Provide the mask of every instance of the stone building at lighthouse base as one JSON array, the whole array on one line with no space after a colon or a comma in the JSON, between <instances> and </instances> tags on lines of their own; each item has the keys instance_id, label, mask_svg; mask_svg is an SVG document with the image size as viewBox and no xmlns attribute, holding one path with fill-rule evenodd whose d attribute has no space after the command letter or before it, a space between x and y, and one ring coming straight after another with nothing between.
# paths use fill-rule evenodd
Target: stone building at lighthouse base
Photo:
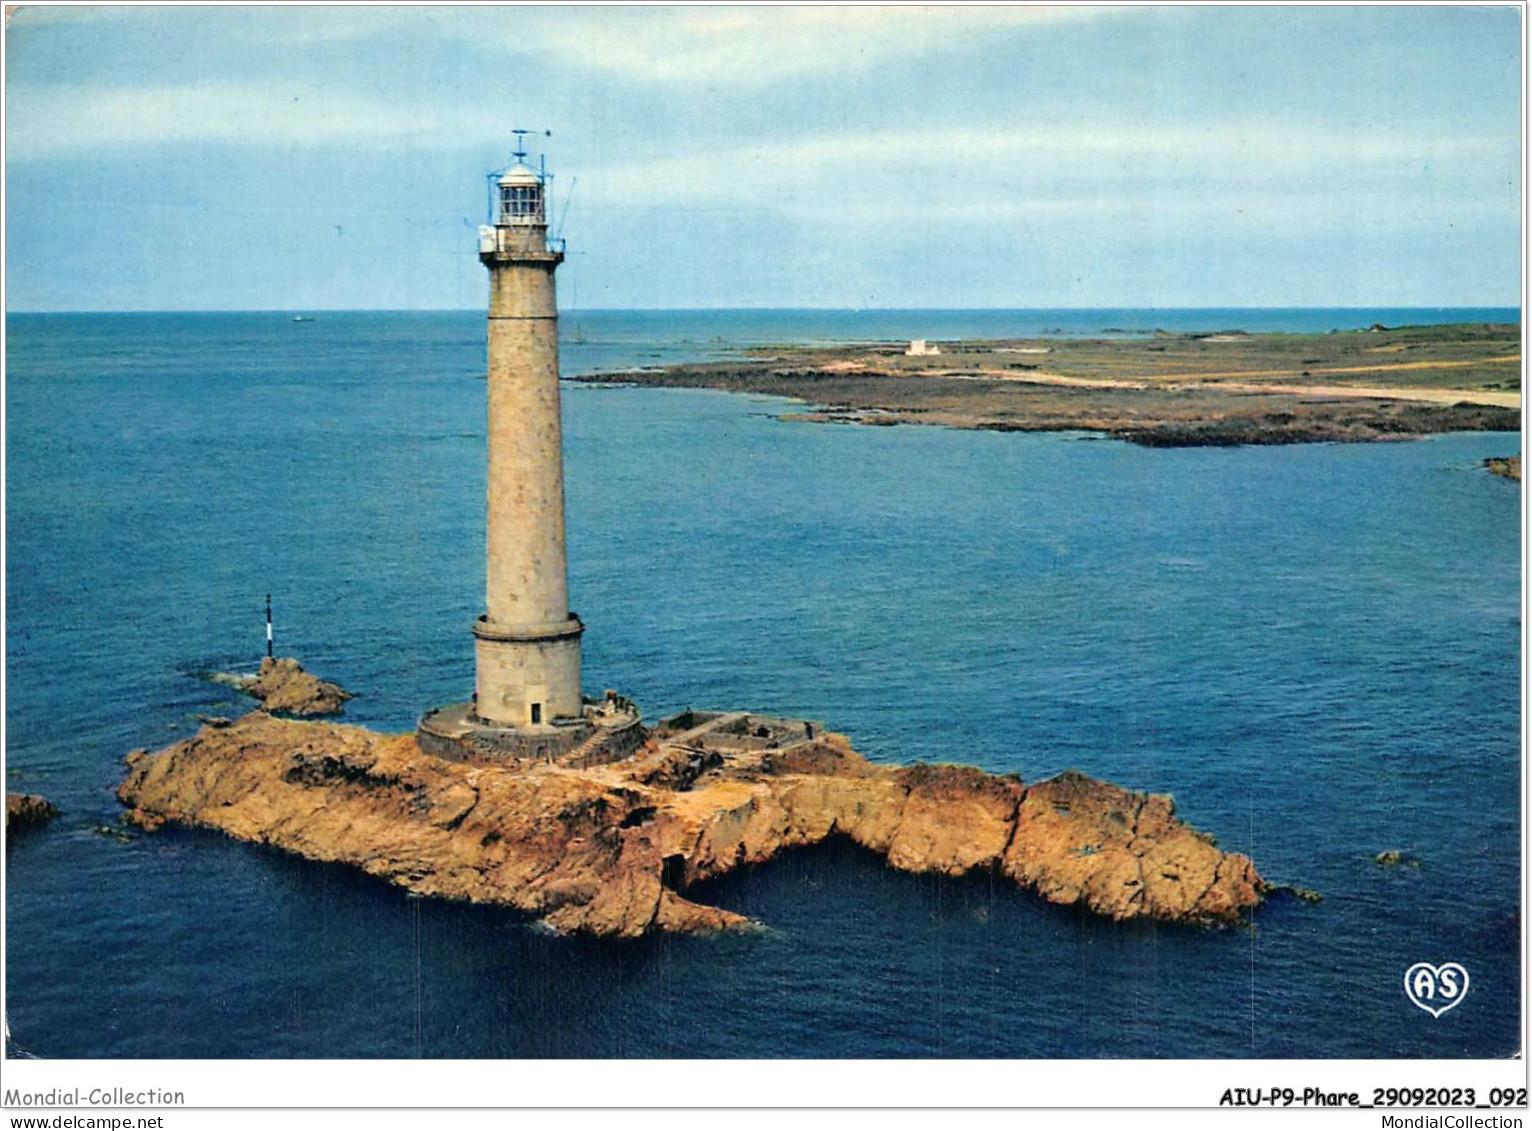
<instances>
[{"instance_id":1,"label":"stone building at lighthouse base","mask_svg":"<svg viewBox=\"0 0 1532 1131\"><path fill-rule=\"evenodd\" d=\"M610 691L604 700L588 701L579 720L560 720L548 733L532 733L519 728L498 726L477 716L472 703L458 703L434 709L419 719L416 737L423 752L449 760L488 763L549 763L581 768L627 758L644 744L649 734L636 707L626 699Z\"/></svg>"}]
</instances>

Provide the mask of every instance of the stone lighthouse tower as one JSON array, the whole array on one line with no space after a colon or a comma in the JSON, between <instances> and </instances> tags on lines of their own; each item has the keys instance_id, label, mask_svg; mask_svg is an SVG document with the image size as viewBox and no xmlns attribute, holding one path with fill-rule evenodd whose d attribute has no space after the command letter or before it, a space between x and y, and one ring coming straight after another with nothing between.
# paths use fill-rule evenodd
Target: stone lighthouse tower
<instances>
[{"instance_id":1,"label":"stone lighthouse tower","mask_svg":"<svg viewBox=\"0 0 1532 1131\"><path fill-rule=\"evenodd\" d=\"M586 628L568 605L555 271L565 256L547 237L547 174L528 165L520 143L509 168L491 175L490 222L479 229L478 256L489 272L487 546L485 611L473 625L476 673L474 699L429 711L419 722L421 748L442 757L493 760L575 758L580 765L623 756L644 739L640 715L628 700L610 691L602 702L586 704L581 688L581 637Z\"/></svg>"},{"instance_id":2,"label":"stone lighthouse tower","mask_svg":"<svg viewBox=\"0 0 1532 1131\"><path fill-rule=\"evenodd\" d=\"M476 715L485 722L531 734L554 735L558 725L582 720L580 639L585 627L568 606L555 273L564 256L547 242L545 175L525 164L525 151L518 146L515 163L495 180L490 224L480 230L479 255L489 272L488 367L487 612L476 621Z\"/></svg>"}]
</instances>

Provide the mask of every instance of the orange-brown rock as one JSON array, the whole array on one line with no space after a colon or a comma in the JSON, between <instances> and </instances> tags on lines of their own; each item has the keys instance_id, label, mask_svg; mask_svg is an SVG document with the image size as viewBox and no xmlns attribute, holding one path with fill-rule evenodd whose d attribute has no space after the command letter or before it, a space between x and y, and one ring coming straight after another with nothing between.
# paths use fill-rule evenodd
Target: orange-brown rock
<instances>
[{"instance_id":1,"label":"orange-brown rock","mask_svg":"<svg viewBox=\"0 0 1532 1131\"><path fill-rule=\"evenodd\" d=\"M1519 454L1511 457L1492 457L1484 460L1484 466L1492 473L1520 482L1522 477L1521 457Z\"/></svg>"},{"instance_id":2,"label":"orange-brown rock","mask_svg":"<svg viewBox=\"0 0 1532 1131\"><path fill-rule=\"evenodd\" d=\"M695 882L834 835L846 836L905 871L954 875L990 869L1056 903L1076 903L1113 918L1145 917L1203 924L1236 922L1267 890L1247 858L1225 853L1176 818L1169 797L1136 793L1071 772L1029 788L1020 779L953 765L877 766L858 755L841 735L823 735L782 750L698 750L653 741L626 761L580 770L552 765L514 768L448 762L423 754L412 735L382 735L355 727L278 719L258 710L224 728L210 728L155 754L133 752L118 796L145 829L166 820L217 828L236 838L277 846L310 858L353 864L417 893L513 906L561 930L620 936L743 927L741 915L690 901L683 893Z\"/></svg>"},{"instance_id":3,"label":"orange-brown rock","mask_svg":"<svg viewBox=\"0 0 1532 1131\"><path fill-rule=\"evenodd\" d=\"M296 659L265 657L256 676L240 680L238 684L243 691L261 701L265 710L303 716L338 714L343 710L344 703L353 696L338 685L318 678L305 670Z\"/></svg>"}]
</instances>

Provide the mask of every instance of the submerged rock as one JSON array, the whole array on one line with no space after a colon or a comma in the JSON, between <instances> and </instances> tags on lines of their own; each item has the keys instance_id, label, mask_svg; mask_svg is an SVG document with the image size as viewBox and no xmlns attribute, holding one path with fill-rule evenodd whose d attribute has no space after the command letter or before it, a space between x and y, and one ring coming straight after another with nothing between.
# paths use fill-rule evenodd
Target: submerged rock
<instances>
[{"instance_id":1,"label":"submerged rock","mask_svg":"<svg viewBox=\"0 0 1532 1131\"><path fill-rule=\"evenodd\" d=\"M1291 885L1271 885L1265 889L1264 894L1268 895L1285 894L1306 903L1315 904L1322 903L1324 899L1323 894L1314 889Z\"/></svg>"},{"instance_id":2,"label":"submerged rock","mask_svg":"<svg viewBox=\"0 0 1532 1131\"><path fill-rule=\"evenodd\" d=\"M6 832L14 832L40 825L58 816L59 810L51 803L40 796L25 794L6 793Z\"/></svg>"},{"instance_id":3,"label":"submerged rock","mask_svg":"<svg viewBox=\"0 0 1532 1131\"><path fill-rule=\"evenodd\" d=\"M1381 867L1402 867L1419 868L1421 863L1417 858L1409 855L1399 850L1388 850L1377 853L1373 858L1375 863Z\"/></svg>"},{"instance_id":4,"label":"submerged rock","mask_svg":"<svg viewBox=\"0 0 1532 1131\"><path fill-rule=\"evenodd\" d=\"M341 713L345 702L354 696L338 685L320 679L304 670L296 659L265 657L256 676L236 676L225 673L216 673L213 680L231 685L261 701L265 710L300 716L328 715ZM221 725L211 720L205 720L211 725Z\"/></svg>"},{"instance_id":5,"label":"submerged rock","mask_svg":"<svg viewBox=\"0 0 1532 1131\"><path fill-rule=\"evenodd\" d=\"M223 729L208 728L155 754L133 753L118 795L132 822L149 829L166 820L219 829L238 839L274 845L313 859L349 863L420 894L507 905L539 917L556 930L616 936L747 927L750 922L736 913L690 901L682 893L695 883L834 836L848 837L902 871L959 875L982 869L1003 876L1057 904L1076 904L1115 919L1144 918L1205 924L1236 922L1263 898L1266 887L1247 857L1220 851L1175 817L1170 797L1137 793L1071 771L1038 785L953 765L877 766L855 752L843 736L823 733L782 750L711 750L704 760L685 745L654 740L624 762L583 769L547 764L518 767L454 763L422 754L413 735L383 735L356 727L278 719L257 710Z\"/></svg>"}]
</instances>

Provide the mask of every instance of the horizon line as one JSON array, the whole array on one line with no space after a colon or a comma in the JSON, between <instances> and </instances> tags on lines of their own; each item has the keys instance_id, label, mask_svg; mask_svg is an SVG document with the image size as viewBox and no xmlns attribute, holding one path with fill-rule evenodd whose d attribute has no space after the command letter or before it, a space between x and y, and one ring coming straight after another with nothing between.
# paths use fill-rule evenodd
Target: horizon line
<instances>
[{"instance_id":1,"label":"horizon line","mask_svg":"<svg viewBox=\"0 0 1532 1131\"><path fill-rule=\"evenodd\" d=\"M1273 312L1284 311L1463 310L1522 310L1521 303L1456 303L1423 304L1315 305L1200 306L1186 305L1117 306L965 306L943 307L865 306L734 306L704 307L690 306L576 307L559 309L559 315L595 313L887 313L945 314L950 313L1080 313L1137 311L1172 312L1229 311ZM75 309L6 309L6 316L254 314L366 314L483 313L483 306L467 307L349 307L336 308L304 307Z\"/></svg>"}]
</instances>

